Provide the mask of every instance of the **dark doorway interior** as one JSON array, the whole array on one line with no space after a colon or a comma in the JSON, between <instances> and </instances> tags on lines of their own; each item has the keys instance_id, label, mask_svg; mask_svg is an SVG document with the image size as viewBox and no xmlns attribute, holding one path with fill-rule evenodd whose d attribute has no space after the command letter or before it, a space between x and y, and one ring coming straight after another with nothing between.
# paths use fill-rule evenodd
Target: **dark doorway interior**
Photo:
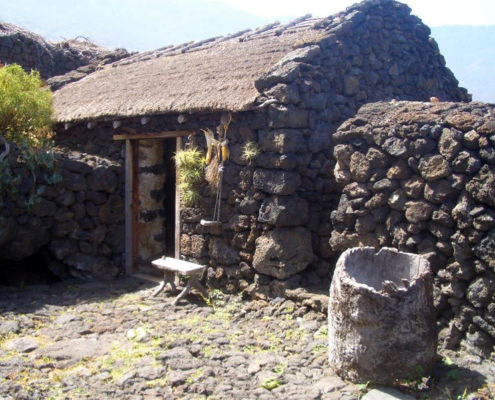
<instances>
[{"instance_id":1,"label":"dark doorway interior","mask_svg":"<svg viewBox=\"0 0 495 400\"><path fill-rule=\"evenodd\" d=\"M164 153L165 175L166 176L164 188L165 194L164 198L165 226L166 239L165 240L165 256L174 257L175 249L175 226L176 222L175 218L176 198L176 171L174 157L176 150L176 138L164 139Z\"/></svg>"},{"instance_id":2,"label":"dark doorway interior","mask_svg":"<svg viewBox=\"0 0 495 400\"><path fill-rule=\"evenodd\" d=\"M61 281L61 278L55 275L48 267L50 261L46 251L42 249L31 256L19 261L15 261L0 259L0 285L5 286L23 287L28 285L51 284Z\"/></svg>"}]
</instances>

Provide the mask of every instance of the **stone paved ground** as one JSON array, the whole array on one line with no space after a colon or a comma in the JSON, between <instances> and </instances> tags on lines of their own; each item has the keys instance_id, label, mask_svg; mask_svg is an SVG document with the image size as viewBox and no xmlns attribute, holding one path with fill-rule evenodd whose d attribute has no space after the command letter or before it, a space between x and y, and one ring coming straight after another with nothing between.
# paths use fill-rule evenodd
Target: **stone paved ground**
<instances>
[{"instance_id":1,"label":"stone paved ground","mask_svg":"<svg viewBox=\"0 0 495 400\"><path fill-rule=\"evenodd\" d=\"M132 278L109 283L67 283L45 286L28 287L22 290L0 287L0 399L185 399L357 399L372 386L348 384L332 374L327 362L326 316L299 306L290 300L276 299L269 303L243 300L238 296L223 296L220 292L212 291L212 300L206 305L204 301L184 302L172 307L170 298L150 298L152 287ZM450 353L438 366L435 376L428 382L428 389L420 390L424 385L414 382L401 382L401 391L416 391L415 396L432 399L491 398L494 392L495 369L493 363L481 363L479 358Z\"/></svg>"}]
</instances>

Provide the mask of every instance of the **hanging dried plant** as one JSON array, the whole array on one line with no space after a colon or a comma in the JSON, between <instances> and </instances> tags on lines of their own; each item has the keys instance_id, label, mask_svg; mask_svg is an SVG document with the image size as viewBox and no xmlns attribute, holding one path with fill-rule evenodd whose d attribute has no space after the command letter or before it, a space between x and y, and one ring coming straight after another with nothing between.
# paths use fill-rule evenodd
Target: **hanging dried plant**
<instances>
[{"instance_id":1,"label":"hanging dried plant","mask_svg":"<svg viewBox=\"0 0 495 400\"><path fill-rule=\"evenodd\" d=\"M205 159L203 153L195 147L178 151L174 157L178 173L179 187L181 194L181 202L185 207L195 206L199 203L200 197L200 189L204 176L204 172L203 168L205 164Z\"/></svg>"}]
</instances>

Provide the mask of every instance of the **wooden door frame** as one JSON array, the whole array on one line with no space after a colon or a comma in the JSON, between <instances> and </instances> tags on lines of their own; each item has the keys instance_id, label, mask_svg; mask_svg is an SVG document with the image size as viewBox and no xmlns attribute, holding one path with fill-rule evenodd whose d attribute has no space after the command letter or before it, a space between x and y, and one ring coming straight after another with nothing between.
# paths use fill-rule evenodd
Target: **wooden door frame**
<instances>
[{"instance_id":1,"label":"wooden door frame","mask_svg":"<svg viewBox=\"0 0 495 400\"><path fill-rule=\"evenodd\" d=\"M141 140L176 138L176 151L182 150L183 145L183 137L194 134L194 131L166 131L168 132L149 133L115 134L113 140L125 140L125 250L125 259L124 263L126 276L139 274L138 258L139 250L139 232L138 228L139 208L139 144ZM174 257L179 259L180 253L180 192L178 182L178 175L176 171L175 183L175 220Z\"/></svg>"}]
</instances>

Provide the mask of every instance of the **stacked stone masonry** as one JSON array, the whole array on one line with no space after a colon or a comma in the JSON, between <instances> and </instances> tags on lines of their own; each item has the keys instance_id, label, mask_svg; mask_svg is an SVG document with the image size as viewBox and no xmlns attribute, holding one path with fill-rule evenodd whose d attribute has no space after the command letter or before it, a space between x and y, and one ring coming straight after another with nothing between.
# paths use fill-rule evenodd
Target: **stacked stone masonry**
<instances>
[{"instance_id":1,"label":"stacked stone masonry","mask_svg":"<svg viewBox=\"0 0 495 400\"><path fill-rule=\"evenodd\" d=\"M39 71L42 78L46 79L57 76L49 81L51 88L56 89L68 83L79 79L94 71L101 65L114 62L130 55L125 49L109 50L94 44L83 38L68 40L56 43L48 42L40 36L8 23L0 23L0 61L4 64L18 64L28 71L34 69Z\"/></svg>"},{"instance_id":2,"label":"stacked stone masonry","mask_svg":"<svg viewBox=\"0 0 495 400\"><path fill-rule=\"evenodd\" d=\"M16 189L0 197L0 219L2 223L0 227L0 259L8 265L8 260L19 261L36 254L45 259L47 267L55 274L64 278L72 276L84 279L110 279L122 272L124 245L124 182L121 146L113 145L94 134L86 134L86 143L81 139L76 147L79 151L61 147L58 148L55 155L57 166L56 172L60 175L61 181L54 184L50 179L52 173L41 170L37 171L36 180L24 164L18 162L18 150L12 147L9 156L9 163L14 175L21 178ZM99 148L100 156L95 150Z\"/></svg>"},{"instance_id":3,"label":"stacked stone masonry","mask_svg":"<svg viewBox=\"0 0 495 400\"><path fill-rule=\"evenodd\" d=\"M349 247L367 245L376 247L391 246L406 251L421 254L429 260L435 276L435 300L441 344L444 348L454 348L460 343L469 350L481 356L490 357L495 341L495 106L483 104L390 102L370 104L363 107L355 117L345 122L334 135L335 179L342 191L337 208L330 213L329 222L334 226L329 243L332 251L338 254Z\"/></svg>"},{"instance_id":4,"label":"stacked stone masonry","mask_svg":"<svg viewBox=\"0 0 495 400\"><path fill-rule=\"evenodd\" d=\"M384 0L364 2L321 22L330 29L330 35L301 45L254 82L261 95L251 111L234 113L228 134L231 157L224 170L221 221L221 231L202 226L199 220L212 217L216 195L205 182L199 208L182 208L180 247L182 257L208 266L207 282L229 292L244 291L253 297L282 296L302 286L321 287L326 293L337 257L344 249L357 245L387 245L426 255L435 269L437 307L443 343L450 348L462 341L486 356L488 346L493 345L494 306L493 291L493 203L493 109L488 106L457 103L395 103L411 109L400 119L385 116L394 103L379 103L363 107L357 118L356 113L364 104L385 99L428 101L433 96L443 101L467 101L471 99L447 67L427 27L402 4ZM59 163L65 178L61 188L75 195L73 204L56 203L57 211L46 216L25 217L16 224L24 227L32 218L48 227L45 239L56 258L70 266L71 275L89 277L113 276L123 271L124 221L124 192L122 144L112 141L112 120L106 120L89 131L85 121L68 129L57 127L56 143L68 151L70 161ZM205 141L200 129L215 129L221 120L221 112L188 114L187 122L180 124L176 115L153 115L144 128L139 118L119 119L128 132L159 132L190 129L197 133L185 139L185 144L205 149ZM105 269L80 268L69 259L75 255L105 260ZM249 161L242 156L247 142L254 142L260 153ZM57 236L55 228L65 214L71 228ZM9 203L7 218L16 219L16 203ZM154 211L153 224L167 223L162 214ZM110 180L90 178L97 172L114 176ZM142 223L157 206L150 203L150 209L140 216ZM164 242L158 228L149 239ZM90 238L98 228L103 232L91 243ZM68 165L89 165L76 172ZM80 181L79 190L70 185L73 180ZM111 211L112 218L105 220L105 209ZM156 193L159 184L147 188ZM54 203L57 197L44 197ZM373 135L382 138L375 144Z\"/></svg>"}]
</instances>

